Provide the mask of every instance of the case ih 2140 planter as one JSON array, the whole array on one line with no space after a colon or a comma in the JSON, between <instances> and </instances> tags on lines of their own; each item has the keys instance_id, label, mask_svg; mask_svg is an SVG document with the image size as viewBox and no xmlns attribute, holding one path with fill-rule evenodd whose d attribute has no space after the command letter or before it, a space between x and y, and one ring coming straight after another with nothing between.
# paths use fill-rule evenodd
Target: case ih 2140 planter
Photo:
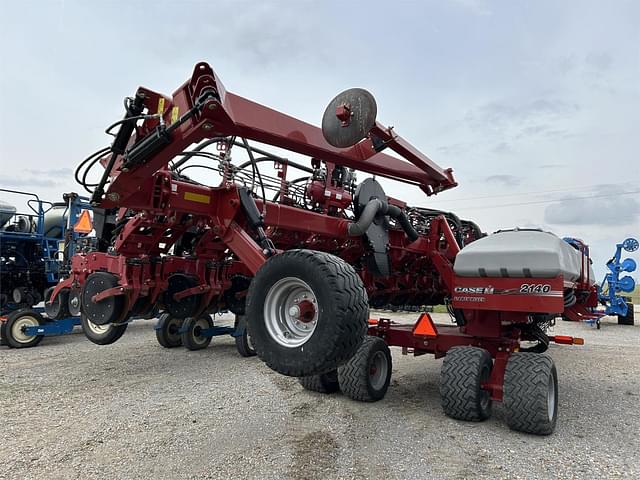
<instances>
[{"instance_id":1,"label":"case ih 2140 planter","mask_svg":"<svg viewBox=\"0 0 640 480\"><path fill-rule=\"evenodd\" d=\"M550 234L539 232L508 232L483 238L478 226L443 212L412 207L387 195L373 177L356 183L355 170L417 186L428 196L456 186L451 169L443 169L395 133L377 122L375 100L366 90L352 89L337 96L325 111L321 129L226 91L208 64L199 63L190 79L168 97L142 87L125 101L126 117L110 128L118 128L113 144L90 157L77 169L81 182L93 190L94 222L99 239L98 251L74 257L71 277L60 283L53 295L66 288L82 285L83 322L105 329L86 329L99 344L114 341L125 331L128 317L159 306L173 321L165 321L168 336L179 331L193 349L208 343L201 333L212 327L208 312L226 310L246 316L250 336L260 358L279 373L299 377L306 388L325 392L340 387L346 395L362 400L377 400L385 394L392 369L388 345L403 346L407 352L445 356L441 378L444 412L457 419L480 420L489 417L492 400L505 400L510 427L534 433L551 433L557 413L557 378L552 359L542 354L550 342L577 343L577 338L547 336L544 331L557 315L587 308L596 297L588 276L588 259ZM413 327L369 319L369 306L442 304L449 302L456 325L436 327L425 313ZM218 171L223 181L217 186L202 185L185 174L194 159L210 161L200 167ZM311 157L310 166L302 165L250 146L249 139ZM105 169L101 182L88 186L85 172L99 161ZM244 149L250 160L239 166L231 162L232 147ZM273 164L278 176L268 176L257 168L264 160ZM205 150L209 144L217 147L214 154ZM302 173L291 180L290 170ZM520 342L529 342L528 353Z\"/></svg>"}]
</instances>

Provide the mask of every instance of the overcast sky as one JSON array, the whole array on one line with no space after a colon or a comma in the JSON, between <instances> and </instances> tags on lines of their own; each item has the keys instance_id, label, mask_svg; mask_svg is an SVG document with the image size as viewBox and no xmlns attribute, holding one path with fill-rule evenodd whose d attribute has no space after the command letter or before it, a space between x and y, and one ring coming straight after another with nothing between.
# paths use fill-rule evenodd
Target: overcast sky
<instances>
[{"instance_id":1,"label":"overcast sky","mask_svg":"<svg viewBox=\"0 0 640 480\"><path fill-rule=\"evenodd\" d=\"M64 191L80 191L72 177L75 166L90 153L109 143L103 128L122 116L122 100L140 85L169 94L187 79L196 61L208 61L229 90L318 125L325 106L336 93L353 86L365 87L377 97L379 121L392 126L440 165L453 168L460 187L428 199L419 191L384 181L388 193L418 205L446 209L477 222L487 232L514 227L541 227L562 236L577 236L591 244L596 270L600 275L617 242L640 233L640 1L540 1L532 2L465 0L408 2L340 1L232 1L152 2L0 1L0 187L34 190L45 199L58 200Z\"/></svg>"}]
</instances>

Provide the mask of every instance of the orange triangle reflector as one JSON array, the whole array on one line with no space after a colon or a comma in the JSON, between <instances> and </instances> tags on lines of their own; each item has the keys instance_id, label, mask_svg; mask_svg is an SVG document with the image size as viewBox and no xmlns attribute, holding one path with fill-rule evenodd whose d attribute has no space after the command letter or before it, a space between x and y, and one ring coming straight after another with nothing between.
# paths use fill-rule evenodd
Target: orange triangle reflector
<instances>
[{"instance_id":1,"label":"orange triangle reflector","mask_svg":"<svg viewBox=\"0 0 640 480\"><path fill-rule=\"evenodd\" d=\"M74 226L74 231L78 233L82 233L86 234L90 233L93 229L92 222L90 214L88 210L83 210L78 220Z\"/></svg>"},{"instance_id":2,"label":"orange triangle reflector","mask_svg":"<svg viewBox=\"0 0 640 480\"><path fill-rule=\"evenodd\" d=\"M413 332L414 335L435 337L437 333L435 326L429 314L425 312L421 314L419 318L414 327Z\"/></svg>"}]
</instances>

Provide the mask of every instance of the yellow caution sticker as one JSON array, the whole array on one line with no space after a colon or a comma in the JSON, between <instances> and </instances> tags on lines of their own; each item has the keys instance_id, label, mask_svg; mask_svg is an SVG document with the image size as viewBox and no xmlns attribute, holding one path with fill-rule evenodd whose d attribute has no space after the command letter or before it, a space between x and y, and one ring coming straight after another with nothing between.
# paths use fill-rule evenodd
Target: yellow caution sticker
<instances>
[{"instance_id":1,"label":"yellow caution sticker","mask_svg":"<svg viewBox=\"0 0 640 480\"><path fill-rule=\"evenodd\" d=\"M157 113L161 116L164 112L165 105L165 101L164 97L160 97L158 101L158 108Z\"/></svg>"},{"instance_id":2,"label":"yellow caution sticker","mask_svg":"<svg viewBox=\"0 0 640 480\"><path fill-rule=\"evenodd\" d=\"M185 192L184 195L184 199L188 201L191 201L199 203L210 204L210 196L203 194L196 193L190 192Z\"/></svg>"},{"instance_id":3,"label":"yellow caution sticker","mask_svg":"<svg viewBox=\"0 0 640 480\"><path fill-rule=\"evenodd\" d=\"M178 106L174 106L172 109L171 114L171 124L175 123L178 120L179 116L179 108Z\"/></svg>"}]
</instances>

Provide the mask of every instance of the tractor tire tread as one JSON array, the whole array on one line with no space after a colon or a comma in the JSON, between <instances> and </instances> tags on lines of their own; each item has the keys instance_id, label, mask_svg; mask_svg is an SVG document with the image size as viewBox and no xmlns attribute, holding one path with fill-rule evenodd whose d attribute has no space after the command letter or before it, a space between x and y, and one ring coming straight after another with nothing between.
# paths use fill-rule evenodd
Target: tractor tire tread
<instances>
[{"instance_id":1,"label":"tractor tire tread","mask_svg":"<svg viewBox=\"0 0 640 480\"><path fill-rule=\"evenodd\" d=\"M512 354L507 363L504 380L504 405L507 412L506 419L507 423L511 429L541 435L548 435L554 431L557 415L550 421L547 412L549 374L555 375L555 366L553 360L548 355L524 352L517 352ZM556 390L556 403L557 401L557 388ZM557 402L555 408L557 412Z\"/></svg>"},{"instance_id":2,"label":"tractor tire tread","mask_svg":"<svg viewBox=\"0 0 640 480\"><path fill-rule=\"evenodd\" d=\"M303 377L299 377L298 381L303 388L307 390L325 394L337 392L340 388L336 371L332 371L324 374L315 375Z\"/></svg>"},{"instance_id":3,"label":"tractor tire tread","mask_svg":"<svg viewBox=\"0 0 640 480\"><path fill-rule=\"evenodd\" d=\"M479 347L467 346L452 347L447 353L442 364L440 388L442 408L447 416L455 419L467 421L479 421L487 419L491 412L484 412L480 410L478 396L480 392L477 386L479 381L478 376L484 363L491 362L491 357L488 351Z\"/></svg>"},{"instance_id":4,"label":"tractor tire tread","mask_svg":"<svg viewBox=\"0 0 640 480\"><path fill-rule=\"evenodd\" d=\"M345 395L354 400L366 402L373 402L382 399L385 395L389 385L392 367L392 363L389 348L384 340L378 337L371 336L367 336L354 356L344 365L338 368L338 379L340 388ZM369 359L371 351L375 349L380 349L384 351L389 362L388 367L388 374L386 382L383 388L378 391L373 391L369 384Z\"/></svg>"}]
</instances>

